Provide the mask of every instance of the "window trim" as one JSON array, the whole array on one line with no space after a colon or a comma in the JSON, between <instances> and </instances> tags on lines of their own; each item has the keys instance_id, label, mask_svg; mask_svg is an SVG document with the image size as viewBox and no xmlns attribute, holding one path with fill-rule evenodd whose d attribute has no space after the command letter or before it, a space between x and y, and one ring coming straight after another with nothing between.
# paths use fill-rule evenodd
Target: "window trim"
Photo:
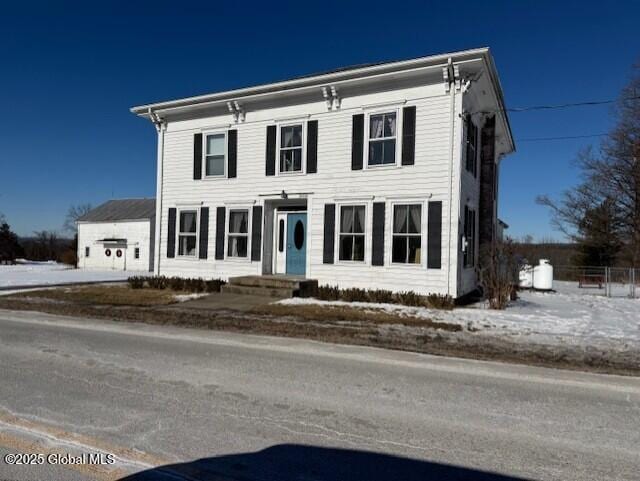
<instances>
[{"instance_id":1,"label":"window trim","mask_svg":"<svg viewBox=\"0 0 640 481\"><path fill-rule=\"evenodd\" d=\"M369 207L369 202L347 201L336 202L336 217L334 221L337 224L335 229L334 240L334 246L336 246L334 254L334 262L338 265L370 265L370 259L369 257L371 238L369 226L370 222L369 218L371 209ZM350 234L353 235L364 235L364 260L344 260L340 259L340 239L342 234L341 230L342 210L343 207L364 207L365 211L364 216L364 234Z\"/></svg>"},{"instance_id":2,"label":"window trim","mask_svg":"<svg viewBox=\"0 0 640 481\"><path fill-rule=\"evenodd\" d=\"M176 251L176 258L185 259L198 259L199 239L200 213L200 209L194 206L195 207L187 207L177 208L176 219L177 226L176 227L175 241ZM184 255L180 253L180 237L181 233L180 228L180 220L182 212L195 212L196 216L196 230L195 234L196 240L195 251L194 255ZM188 233L183 235L193 236L193 233Z\"/></svg>"},{"instance_id":3,"label":"window trim","mask_svg":"<svg viewBox=\"0 0 640 481\"><path fill-rule=\"evenodd\" d=\"M276 175L279 176L306 175L307 171L307 154L306 150L307 144L307 120L296 119L298 120L291 119L289 120L276 123ZM281 152L281 130L285 127L291 127L294 126L302 126L301 161L301 171L281 171L280 167L281 161L280 162ZM294 148L287 148L284 150L291 150Z\"/></svg>"},{"instance_id":4,"label":"window trim","mask_svg":"<svg viewBox=\"0 0 640 481\"><path fill-rule=\"evenodd\" d=\"M224 250L224 260L234 262L251 263L251 255L252 223L252 212L253 210L251 206L242 204L244 205L235 205L232 207L226 207ZM229 239L230 241L229 235L240 236L245 234L235 234L237 233L230 234L230 229L231 213L235 211L247 211L247 254L245 257L231 256L228 255Z\"/></svg>"},{"instance_id":5,"label":"window trim","mask_svg":"<svg viewBox=\"0 0 640 481\"><path fill-rule=\"evenodd\" d=\"M202 179L207 180L226 179L228 174L228 129L218 129L214 130L207 130L202 132ZM220 135L224 135L224 163L223 167L224 173L216 175L207 175L206 165L207 153L207 140L208 136L216 135Z\"/></svg>"},{"instance_id":6,"label":"window trim","mask_svg":"<svg viewBox=\"0 0 640 481\"><path fill-rule=\"evenodd\" d=\"M378 108L365 111L364 154L364 158L363 167L366 169L379 169L399 167L400 165L399 159L401 154L402 124L402 109L397 104L393 105L382 106ZM370 117L373 115L388 114L395 113L396 115L396 132L395 139L396 143L394 163L379 164L375 165L370 165L369 160L370 125Z\"/></svg>"},{"instance_id":7,"label":"window trim","mask_svg":"<svg viewBox=\"0 0 640 481\"><path fill-rule=\"evenodd\" d=\"M405 199L407 200L399 200L390 202L390 207L389 226L388 230L389 234L388 238L390 242L388 252L388 261L390 266L414 269L421 269L426 268L427 256L427 247L426 243L428 222L427 215L427 201L423 199L417 200ZM394 219L396 206L406 206L408 205L420 205L421 209L421 228L420 233L421 241L420 243L421 255L420 263L393 262L393 239L394 235L406 235L404 234L394 234Z\"/></svg>"}]
</instances>

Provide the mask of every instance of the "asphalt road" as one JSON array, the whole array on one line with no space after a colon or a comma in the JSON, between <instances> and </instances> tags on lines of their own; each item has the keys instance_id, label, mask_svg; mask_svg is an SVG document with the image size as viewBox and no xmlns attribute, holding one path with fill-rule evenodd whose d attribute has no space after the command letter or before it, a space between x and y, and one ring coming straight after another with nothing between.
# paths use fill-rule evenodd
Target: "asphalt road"
<instances>
[{"instance_id":1,"label":"asphalt road","mask_svg":"<svg viewBox=\"0 0 640 481\"><path fill-rule=\"evenodd\" d=\"M637 480L640 472L640 379L453 359L375 349L205 331L71 319L43 314L0 311L0 455L29 447L36 451L114 452L119 462L98 472L84 472L85 479L112 479L158 465L164 468L135 475L128 479L211 479L336 481L340 479L480 479ZM8 467L0 458L0 479L79 479L78 470L55 466Z\"/></svg>"}]
</instances>

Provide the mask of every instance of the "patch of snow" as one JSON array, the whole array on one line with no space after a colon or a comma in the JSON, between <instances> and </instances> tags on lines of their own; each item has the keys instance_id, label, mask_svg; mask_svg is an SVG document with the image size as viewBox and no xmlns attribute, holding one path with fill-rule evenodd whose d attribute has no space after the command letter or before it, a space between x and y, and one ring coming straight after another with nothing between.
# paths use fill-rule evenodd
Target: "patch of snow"
<instances>
[{"instance_id":1,"label":"patch of snow","mask_svg":"<svg viewBox=\"0 0 640 481\"><path fill-rule=\"evenodd\" d=\"M294 305L317 304L355 307L363 309L380 310L402 316L410 316L461 325L468 330L494 335L509 337L513 340L517 340L555 344L572 344L586 346L603 346L623 348L640 348L640 299L609 297L576 291L572 283L554 283L555 292L521 291L520 298L503 311L489 310L484 302L449 311L417 307L360 302L326 301L304 298L294 298L277 301L281 304Z\"/></svg>"},{"instance_id":2,"label":"patch of snow","mask_svg":"<svg viewBox=\"0 0 640 481\"><path fill-rule=\"evenodd\" d=\"M87 282L94 282L124 280L131 276L140 275L149 275L149 272L127 271L100 271L75 269L71 266L52 261L44 262L36 262L19 259L16 265L0 265L0 288L35 286L58 284L69 284Z\"/></svg>"},{"instance_id":3,"label":"patch of snow","mask_svg":"<svg viewBox=\"0 0 640 481\"><path fill-rule=\"evenodd\" d=\"M178 301L179 302L184 302L208 296L210 294L204 293L193 293L189 294L178 294L174 295L174 299Z\"/></svg>"}]
</instances>

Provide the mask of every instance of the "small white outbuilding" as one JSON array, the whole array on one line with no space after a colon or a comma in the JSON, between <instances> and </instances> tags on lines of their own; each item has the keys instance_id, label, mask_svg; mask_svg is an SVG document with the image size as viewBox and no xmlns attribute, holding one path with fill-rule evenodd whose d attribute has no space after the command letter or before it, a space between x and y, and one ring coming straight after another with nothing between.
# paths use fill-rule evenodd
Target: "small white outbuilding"
<instances>
[{"instance_id":1,"label":"small white outbuilding","mask_svg":"<svg viewBox=\"0 0 640 481\"><path fill-rule=\"evenodd\" d=\"M78 219L77 223L78 235L78 268L85 269L147 271L153 271L155 236L155 199L118 199L109 201L97 207Z\"/></svg>"}]
</instances>

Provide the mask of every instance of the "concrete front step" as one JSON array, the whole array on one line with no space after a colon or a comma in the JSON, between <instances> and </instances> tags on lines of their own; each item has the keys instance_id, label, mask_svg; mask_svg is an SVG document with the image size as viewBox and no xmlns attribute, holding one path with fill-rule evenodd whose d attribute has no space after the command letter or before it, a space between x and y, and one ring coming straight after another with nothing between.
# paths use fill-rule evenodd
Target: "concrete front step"
<instances>
[{"instance_id":1,"label":"concrete front step","mask_svg":"<svg viewBox=\"0 0 640 481\"><path fill-rule=\"evenodd\" d=\"M256 289L275 290L279 296L287 291L291 291L290 297L296 296L307 297L314 294L318 286L318 281L311 279L306 279L302 277L284 276L267 275L263 276L247 276L231 277L227 286L252 288Z\"/></svg>"},{"instance_id":2,"label":"concrete front step","mask_svg":"<svg viewBox=\"0 0 640 481\"><path fill-rule=\"evenodd\" d=\"M278 298L290 298L297 294L297 289L285 288L275 288L255 286L236 285L232 284L226 284L221 287L221 292L226 293L259 296Z\"/></svg>"}]
</instances>

